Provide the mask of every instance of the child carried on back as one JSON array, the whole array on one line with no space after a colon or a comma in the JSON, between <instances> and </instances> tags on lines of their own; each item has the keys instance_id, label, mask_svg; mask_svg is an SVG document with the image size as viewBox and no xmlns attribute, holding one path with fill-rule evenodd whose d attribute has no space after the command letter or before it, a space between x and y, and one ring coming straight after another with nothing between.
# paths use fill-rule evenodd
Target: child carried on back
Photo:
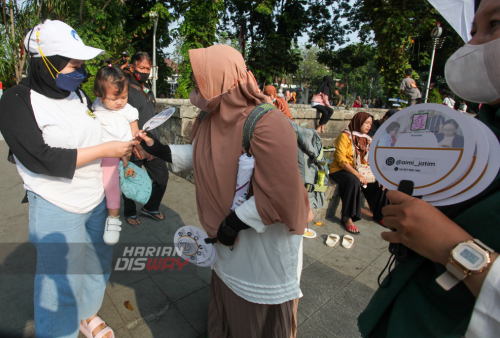
<instances>
[{"instance_id":1,"label":"child carried on back","mask_svg":"<svg viewBox=\"0 0 500 338\"><path fill-rule=\"evenodd\" d=\"M102 142L115 141L131 141L133 137L138 131L138 110L127 103L128 99L128 81L126 75L121 69L109 66L101 68L96 75L94 87L94 91L97 98L93 104L94 113L101 124L102 128ZM118 167L120 163L120 159L116 158L102 158L103 180L107 206L109 215L106 221L105 230L103 237L106 244L113 245L117 243L119 239L122 224L119 219L120 199L120 188ZM128 165L128 158L122 158L125 169Z\"/></svg>"}]
</instances>

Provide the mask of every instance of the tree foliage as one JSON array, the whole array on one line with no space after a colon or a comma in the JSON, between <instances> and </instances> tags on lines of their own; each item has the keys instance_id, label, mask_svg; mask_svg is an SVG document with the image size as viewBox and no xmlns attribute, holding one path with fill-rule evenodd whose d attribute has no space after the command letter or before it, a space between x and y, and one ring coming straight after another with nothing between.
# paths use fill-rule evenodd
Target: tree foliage
<instances>
[{"instance_id":1,"label":"tree foliage","mask_svg":"<svg viewBox=\"0 0 500 338\"><path fill-rule=\"evenodd\" d=\"M0 56L1 60L0 73L0 81L6 81L10 87L21 80L21 72L27 68L26 55L22 56L20 50L26 34L32 27L40 23L42 19L61 20L72 26L87 45L106 50L106 55L87 61L86 65L89 78L84 82L83 87L88 94L93 96L93 79L101 65L101 61L108 58L118 60L122 51L127 50L131 53L141 49L151 52L153 19L148 15L150 11L156 11L159 15L160 27L167 27L172 18L164 4L151 0L128 1L115 0L10 0L9 4L2 0L2 15L5 9L6 16L0 25ZM159 28L157 51L161 61L163 56L161 49L170 43L170 36L167 29ZM8 26L11 26L12 18L15 34L12 39ZM160 77L168 75L168 70L163 67L160 71ZM20 71L16 69L16 64L20 65ZM147 38L149 43L143 43ZM6 15L12 11L13 15ZM16 81L12 81L14 75Z\"/></svg>"},{"instance_id":2,"label":"tree foliage","mask_svg":"<svg viewBox=\"0 0 500 338\"><path fill-rule=\"evenodd\" d=\"M176 35L182 39L182 45L179 51L184 61L179 65L181 77L175 97L188 98L190 91L194 88L194 84L192 80L192 70L188 51L192 49L209 47L218 41L217 34L217 27L224 8L224 2L221 0L190 0L179 4L177 8L178 13L184 13L184 19L180 26L177 30Z\"/></svg>"}]
</instances>

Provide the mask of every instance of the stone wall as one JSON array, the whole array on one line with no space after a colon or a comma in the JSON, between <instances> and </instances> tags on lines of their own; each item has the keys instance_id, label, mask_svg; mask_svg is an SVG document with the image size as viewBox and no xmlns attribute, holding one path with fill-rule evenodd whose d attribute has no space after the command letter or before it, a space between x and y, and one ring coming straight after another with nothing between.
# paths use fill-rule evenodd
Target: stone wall
<instances>
[{"instance_id":1,"label":"stone wall","mask_svg":"<svg viewBox=\"0 0 500 338\"><path fill-rule=\"evenodd\" d=\"M172 117L164 124L158 128L161 136L161 142L167 144L188 144L192 128L195 120L200 110L192 105L188 99L157 99L157 104L156 111L160 112L166 108L175 107L176 111ZM348 110L344 109L335 109L331 119L328 123L325 128L330 135L334 135L339 133L346 128L353 116L359 111L367 112L373 115L375 120L380 119L387 109L371 109L353 108ZM295 104L290 104L290 110L295 123L303 127L310 128L315 128L320 115L316 110L309 105ZM175 173L194 183L192 171L185 171L187 172ZM330 145L332 139L326 140L325 146Z\"/></svg>"}]
</instances>

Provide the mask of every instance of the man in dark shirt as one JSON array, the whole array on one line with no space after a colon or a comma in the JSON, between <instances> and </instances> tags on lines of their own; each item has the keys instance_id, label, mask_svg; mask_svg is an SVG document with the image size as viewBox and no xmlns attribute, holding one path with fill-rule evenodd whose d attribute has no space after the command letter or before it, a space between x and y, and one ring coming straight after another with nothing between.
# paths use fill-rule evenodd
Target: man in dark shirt
<instances>
[{"instance_id":1,"label":"man in dark shirt","mask_svg":"<svg viewBox=\"0 0 500 338\"><path fill-rule=\"evenodd\" d=\"M146 52L136 52L132 58L130 66L131 74L129 80L129 90L128 103L139 111L139 128L142 128L147 121L156 115L155 107L156 103L154 95L149 87L146 83L151 66L151 60ZM147 154L141 147L136 147L142 159L133 154L129 160L139 167L144 166L153 182L151 197L141 210L142 213L158 221L164 219L163 214L158 210L166 190L169 174L165 161ZM128 223L132 225L136 225L140 224L137 214L136 206L134 201L123 196L124 202L124 213ZM154 137L159 140L160 136L158 130L147 131Z\"/></svg>"}]
</instances>

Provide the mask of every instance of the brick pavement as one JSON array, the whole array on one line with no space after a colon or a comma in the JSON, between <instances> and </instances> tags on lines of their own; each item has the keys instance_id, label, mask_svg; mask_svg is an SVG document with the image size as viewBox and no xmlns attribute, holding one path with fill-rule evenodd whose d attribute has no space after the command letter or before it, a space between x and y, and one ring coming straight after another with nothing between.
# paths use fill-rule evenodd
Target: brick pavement
<instances>
[{"instance_id":1,"label":"brick pavement","mask_svg":"<svg viewBox=\"0 0 500 338\"><path fill-rule=\"evenodd\" d=\"M304 296L299 302L298 318L299 322L298 338L339 337L354 338L360 336L357 329L356 318L366 305L377 286L377 277L388 259L387 245L380 237L381 227L367 218L357 223L361 233L356 239L355 245L350 251L339 246L332 249L324 244L326 235L332 233L345 234L336 219L327 219L321 227L310 225L319 235L314 239L304 239L304 267L301 284ZM114 329L117 338L177 337L188 338L206 337L206 328L211 270L207 268L194 268L190 266L184 274L166 271L116 272L111 275L102 307L98 314ZM24 193L21 180L14 166L6 161L7 149L5 142L0 140L0 213L1 217L0 234L1 241L0 254L0 332L9 332L25 337L34 337L33 312L33 282L34 274L33 247L28 242L28 205L20 203ZM197 217L194 185L172 174L161 208L166 217L165 221L159 222L143 217L140 227L132 227L124 223L120 241L121 245L143 243L147 245L171 245L174 231L183 225L201 226ZM132 305L133 311L128 310L123 304L128 300ZM115 253L121 249L117 246Z\"/></svg>"}]
</instances>

